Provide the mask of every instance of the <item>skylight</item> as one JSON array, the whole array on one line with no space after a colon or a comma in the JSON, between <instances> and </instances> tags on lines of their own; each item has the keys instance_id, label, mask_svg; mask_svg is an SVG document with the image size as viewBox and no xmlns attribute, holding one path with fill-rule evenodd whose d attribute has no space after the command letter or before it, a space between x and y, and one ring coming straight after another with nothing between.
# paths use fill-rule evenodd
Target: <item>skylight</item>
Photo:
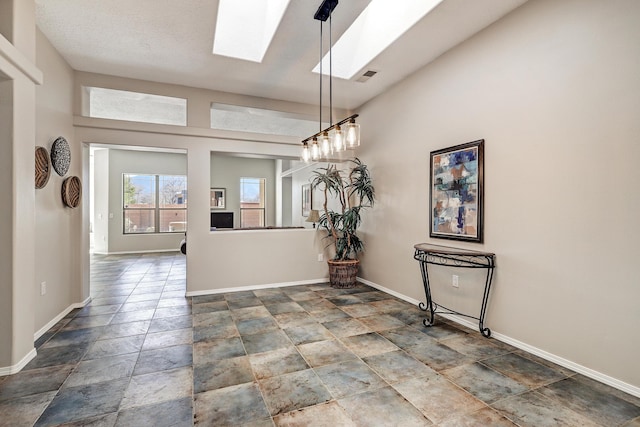
<instances>
[{"instance_id":1,"label":"skylight","mask_svg":"<svg viewBox=\"0 0 640 427\"><path fill-rule=\"evenodd\" d=\"M262 61L288 5L290 0L220 0L214 38L213 53L219 55L257 62Z\"/></svg>"},{"instance_id":2,"label":"skylight","mask_svg":"<svg viewBox=\"0 0 640 427\"><path fill-rule=\"evenodd\" d=\"M416 23L437 6L443 0L406 0L391 2L387 0L372 0L348 29L344 33L331 49L333 57L332 66L332 76L349 80ZM323 74L329 75L329 53L323 57ZM319 73L320 63L312 71Z\"/></svg>"}]
</instances>

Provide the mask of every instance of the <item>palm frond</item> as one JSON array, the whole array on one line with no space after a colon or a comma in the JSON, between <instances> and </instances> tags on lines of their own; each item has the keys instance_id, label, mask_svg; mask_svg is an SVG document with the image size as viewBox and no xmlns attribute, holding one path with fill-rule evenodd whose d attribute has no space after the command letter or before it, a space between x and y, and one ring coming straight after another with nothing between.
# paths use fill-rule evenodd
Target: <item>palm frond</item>
<instances>
[{"instance_id":1,"label":"palm frond","mask_svg":"<svg viewBox=\"0 0 640 427\"><path fill-rule=\"evenodd\" d=\"M319 188L324 194L324 212L319 219L319 227L327 232L325 238L332 241L335 249L335 260L343 260L355 258L364 248L364 244L357 234L357 230L361 224L361 210L374 206L375 198L375 191L368 168L360 159L356 158L350 161L352 166L345 178L345 172L338 169L336 165L330 164L315 170L312 180L312 188ZM328 199L329 195L336 197L341 206L341 211L337 212L328 209Z\"/></svg>"}]
</instances>

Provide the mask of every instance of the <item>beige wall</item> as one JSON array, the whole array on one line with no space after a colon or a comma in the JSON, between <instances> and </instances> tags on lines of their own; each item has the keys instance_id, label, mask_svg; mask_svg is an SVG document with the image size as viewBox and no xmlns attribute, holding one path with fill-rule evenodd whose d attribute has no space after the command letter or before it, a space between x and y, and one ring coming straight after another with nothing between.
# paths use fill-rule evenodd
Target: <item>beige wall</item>
<instances>
[{"instance_id":1,"label":"beige wall","mask_svg":"<svg viewBox=\"0 0 640 427\"><path fill-rule=\"evenodd\" d=\"M122 183L122 173L129 173L171 175L187 175L187 161L186 154L178 153L148 152L131 150L109 149L108 176L109 185L108 192L109 196L108 211L106 216L103 215L103 223L106 219L108 230L108 252L110 253L178 250L181 241L184 237L184 233L170 234L172 233L141 235L135 234L123 235Z\"/></svg>"},{"instance_id":2,"label":"beige wall","mask_svg":"<svg viewBox=\"0 0 640 427\"><path fill-rule=\"evenodd\" d=\"M4 218L8 217L12 220L0 222L0 322L3 326L0 331L0 367L11 365L12 336L13 290L13 238L12 234L13 226L13 205L6 204L2 206L1 211ZM13 167L13 158L11 154L13 150L12 130L13 112L13 81L8 79L0 81L0 146L7 155L0 156L0 179L4 182L12 183Z\"/></svg>"},{"instance_id":3,"label":"beige wall","mask_svg":"<svg viewBox=\"0 0 640 427\"><path fill-rule=\"evenodd\" d=\"M317 163L310 163L306 165L302 162L295 162L292 168L295 172L291 173L292 179L292 214L293 220L292 222L294 226L303 226L306 228L312 228L313 224L305 221L307 217L302 215L302 185L311 184L315 174L313 173L329 166L327 162L322 161ZM312 209L319 210L319 215L322 216L324 212L324 196L323 187L312 189L311 195L312 197ZM327 206L329 210L338 211L342 209L338 199L329 193L328 195ZM345 171L349 166L349 162L335 164L340 169ZM368 213L363 212L363 216L367 216Z\"/></svg>"},{"instance_id":4,"label":"beige wall","mask_svg":"<svg viewBox=\"0 0 640 427\"><path fill-rule=\"evenodd\" d=\"M76 73L77 94L81 94L80 85L91 85L139 91L187 98L189 111L188 126L184 127L74 117L76 139L83 142L109 145L182 149L187 151L187 176L189 187L187 274L187 293L192 294L214 292L233 287L252 287L269 285L302 283L324 280L327 274L326 264L317 261L318 246L315 233L304 230L223 232L209 232L210 216L211 152L229 155L247 155L286 159L298 158L300 149L298 139L248 133L221 131L208 128L209 103L229 98L228 102L242 103L285 111L304 111L306 106L285 102L226 95L210 91L82 73ZM246 268L247 260L251 260L251 268ZM80 102L80 95L75 101Z\"/></svg>"},{"instance_id":5,"label":"beige wall","mask_svg":"<svg viewBox=\"0 0 640 427\"><path fill-rule=\"evenodd\" d=\"M312 172L315 168L315 165L301 168L302 164L296 164L294 167L296 171L291 174L291 186L292 190L291 195L291 210L290 214L292 219L292 226L303 226L307 228L312 228L312 224L305 222L306 217L302 216L302 185L310 184L311 180ZM316 194L312 194L312 203L316 201L313 196ZM317 209L317 205L312 207Z\"/></svg>"},{"instance_id":6,"label":"beige wall","mask_svg":"<svg viewBox=\"0 0 640 427\"><path fill-rule=\"evenodd\" d=\"M75 106L74 114L80 116L86 113L87 107L86 101L83 105L83 86L108 88L183 98L187 100L187 128L191 129L190 133L193 133L193 129L210 129L210 107L212 102L267 109L306 115L310 117L318 117L318 107L310 104L304 104L229 93L184 86L167 84L76 71ZM269 135L261 135L259 139L272 142L296 144L300 143L300 138ZM238 137L238 132L228 131L219 131L215 134L232 138ZM334 117L346 117L348 112L335 107L333 113ZM166 128L181 132L181 127L171 126ZM247 134L243 138L258 138L257 134ZM328 117L330 109L326 108L323 112L323 117Z\"/></svg>"},{"instance_id":7,"label":"beige wall","mask_svg":"<svg viewBox=\"0 0 640 427\"><path fill-rule=\"evenodd\" d=\"M98 149L93 152L94 160L92 172L94 181L93 193L89 196L93 198L94 208L93 217L91 220L93 224L93 249L95 253L101 254L105 254L109 252L109 153L110 149Z\"/></svg>"},{"instance_id":8,"label":"beige wall","mask_svg":"<svg viewBox=\"0 0 640 427\"><path fill-rule=\"evenodd\" d=\"M25 58L32 63L35 61L36 53L35 1L26 0L0 0L0 34L20 51Z\"/></svg>"},{"instance_id":9,"label":"beige wall","mask_svg":"<svg viewBox=\"0 0 640 427\"><path fill-rule=\"evenodd\" d=\"M358 153L371 167L380 201L364 218L367 249L363 259L363 278L414 299L424 299L417 263L412 258L412 244L428 240L428 160L430 151L484 137L485 141L485 244L448 244L497 252L498 266L487 322L495 334L576 364L638 390L640 378L635 359L640 350L635 329L640 320L638 276L633 264L640 233L634 225L640 201L632 186L640 177L634 160L639 156L640 98L639 3L633 0L531 1L361 108L363 145ZM315 113L316 107L77 72L74 92L75 136L68 136L77 163L81 142L187 149L190 199L189 221L188 292L199 293L226 288L308 280L323 277L327 268L316 260L317 234L306 230L288 232L200 233L208 228L209 152L255 153L286 158L298 157L298 140L216 131L208 128L210 101L246 104L250 106ZM12 222L12 229L0 228L3 238L11 235L10 281L1 283L1 298L11 298L10 310L0 312L0 367L15 366L32 351L33 332L49 316L33 313L42 308L34 289L49 268L56 282L73 270L67 303L81 302L87 292L81 280L89 258L83 251L81 266L72 262L76 242L60 257L61 271L47 263L34 274L36 231L47 225L34 220L53 213L39 209L56 183L52 182L36 197L33 187L33 149L36 141L67 127L67 99L62 96L64 106L51 107L56 85L68 85L68 68L39 41L38 66L46 69L47 86L37 93L37 117L47 123L37 127L34 114L39 71L29 61L36 49L27 42L35 30L31 4L21 12L17 49L0 37L0 75L7 76L13 98L9 113L0 114L16 128L12 138L0 133L2 149L13 149L12 204L2 212ZM189 111L188 128L80 118L82 84L186 97ZM64 210L51 224L64 226L72 243L88 232L88 217L79 220ZM475 285L473 277L461 275L460 293ZM238 248L255 270L243 268L247 263L239 257ZM224 274L215 275L217 265L229 267ZM52 305L64 307L63 298Z\"/></svg>"},{"instance_id":10,"label":"beige wall","mask_svg":"<svg viewBox=\"0 0 640 427\"><path fill-rule=\"evenodd\" d=\"M0 0L0 34L7 40L11 42L13 35L13 0Z\"/></svg>"},{"instance_id":11,"label":"beige wall","mask_svg":"<svg viewBox=\"0 0 640 427\"><path fill-rule=\"evenodd\" d=\"M72 209L64 206L61 197L62 180L70 176L78 176L82 178L82 151L81 144L75 140L72 122L73 96L73 71L57 52L43 34L37 30L37 65L45 74L45 83L37 88L36 129L36 145L43 146L50 152L53 141L60 136L66 137L71 149L71 165L66 175L62 177L52 170L50 179L45 187L36 191L36 233L37 237L35 279L33 286L35 302L35 333L71 305L82 301L82 265L80 255L82 207ZM40 282L47 282L47 295L40 295ZM86 186L89 182L81 182Z\"/></svg>"},{"instance_id":12,"label":"beige wall","mask_svg":"<svg viewBox=\"0 0 640 427\"><path fill-rule=\"evenodd\" d=\"M486 323L498 335L509 338L617 380L617 386L640 387L640 371L637 365L640 288L636 263L640 230L637 224L640 197L633 187L640 179L637 160L640 156L640 25L640 1L569 0L565 1L531 1L364 106L360 112L363 145L358 153L371 167L380 202L365 219L367 249L361 270L364 278L410 297L425 300L417 262L412 259L413 245L421 241L496 252L498 265ZM429 151L485 138L485 244L459 243L428 238ZM459 293L477 284L465 274L461 276Z\"/></svg>"},{"instance_id":13,"label":"beige wall","mask_svg":"<svg viewBox=\"0 0 640 427\"><path fill-rule=\"evenodd\" d=\"M225 188L225 209L215 209L221 212L234 212L234 227L240 227L240 178L244 177L251 178L265 178L265 226L274 226L276 222L275 208L276 200L275 182L276 178L276 160L234 157L211 153L211 178L210 183L212 188Z\"/></svg>"},{"instance_id":14,"label":"beige wall","mask_svg":"<svg viewBox=\"0 0 640 427\"><path fill-rule=\"evenodd\" d=\"M319 244L316 240L316 233L308 230L221 231L202 232L209 229L209 207L210 149L204 144L190 146L188 150L188 175L190 196L188 218L187 283L187 293L191 295L226 290L232 287L250 287L280 284L307 283L325 279L327 273L326 264L318 262L316 253Z\"/></svg>"},{"instance_id":15,"label":"beige wall","mask_svg":"<svg viewBox=\"0 0 640 427\"><path fill-rule=\"evenodd\" d=\"M33 310L33 293L35 254L35 194L33 173L36 123L34 112L36 107L36 85L42 84L42 74L35 64L35 29L32 2L19 2L14 0L10 6L6 1L0 4L0 11L11 10L11 19L3 19L0 46L0 120L3 130L0 134L0 146L5 154L3 162L5 194L2 212L3 223L0 227L0 236L3 242L1 252L6 258L2 263L2 275L0 283L0 296L5 301L0 319L0 375L16 372L36 354L33 344L34 319Z\"/></svg>"}]
</instances>

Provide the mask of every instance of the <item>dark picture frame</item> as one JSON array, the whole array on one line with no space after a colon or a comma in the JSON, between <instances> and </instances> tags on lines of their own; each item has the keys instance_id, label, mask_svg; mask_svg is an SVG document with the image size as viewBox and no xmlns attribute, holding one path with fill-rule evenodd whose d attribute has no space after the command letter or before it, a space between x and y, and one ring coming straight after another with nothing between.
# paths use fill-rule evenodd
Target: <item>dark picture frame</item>
<instances>
[{"instance_id":1,"label":"dark picture frame","mask_svg":"<svg viewBox=\"0 0 640 427\"><path fill-rule=\"evenodd\" d=\"M484 153L484 139L474 141L430 152L430 237L483 243Z\"/></svg>"},{"instance_id":2,"label":"dark picture frame","mask_svg":"<svg viewBox=\"0 0 640 427\"><path fill-rule=\"evenodd\" d=\"M302 187L302 195L301 199L302 213L301 213L303 217L308 217L312 208L312 195L311 184L303 184Z\"/></svg>"}]
</instances>

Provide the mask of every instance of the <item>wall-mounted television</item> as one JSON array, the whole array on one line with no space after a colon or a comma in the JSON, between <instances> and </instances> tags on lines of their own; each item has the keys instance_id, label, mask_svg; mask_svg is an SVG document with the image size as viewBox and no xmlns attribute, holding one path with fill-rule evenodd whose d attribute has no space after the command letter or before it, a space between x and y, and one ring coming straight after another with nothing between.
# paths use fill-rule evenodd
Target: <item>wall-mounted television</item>
<instances>
[{"instance_id":1,"label":"wall-mounted television","mask_svg":"<svg viewBox=\"0 0 640 427\"><path fill-rule=\"evenodd\" d=\"M234 212L211 212L210 215L211 215L210 226L211 228L222 229L234 228Z\"/></svg>"}]
</instances>

